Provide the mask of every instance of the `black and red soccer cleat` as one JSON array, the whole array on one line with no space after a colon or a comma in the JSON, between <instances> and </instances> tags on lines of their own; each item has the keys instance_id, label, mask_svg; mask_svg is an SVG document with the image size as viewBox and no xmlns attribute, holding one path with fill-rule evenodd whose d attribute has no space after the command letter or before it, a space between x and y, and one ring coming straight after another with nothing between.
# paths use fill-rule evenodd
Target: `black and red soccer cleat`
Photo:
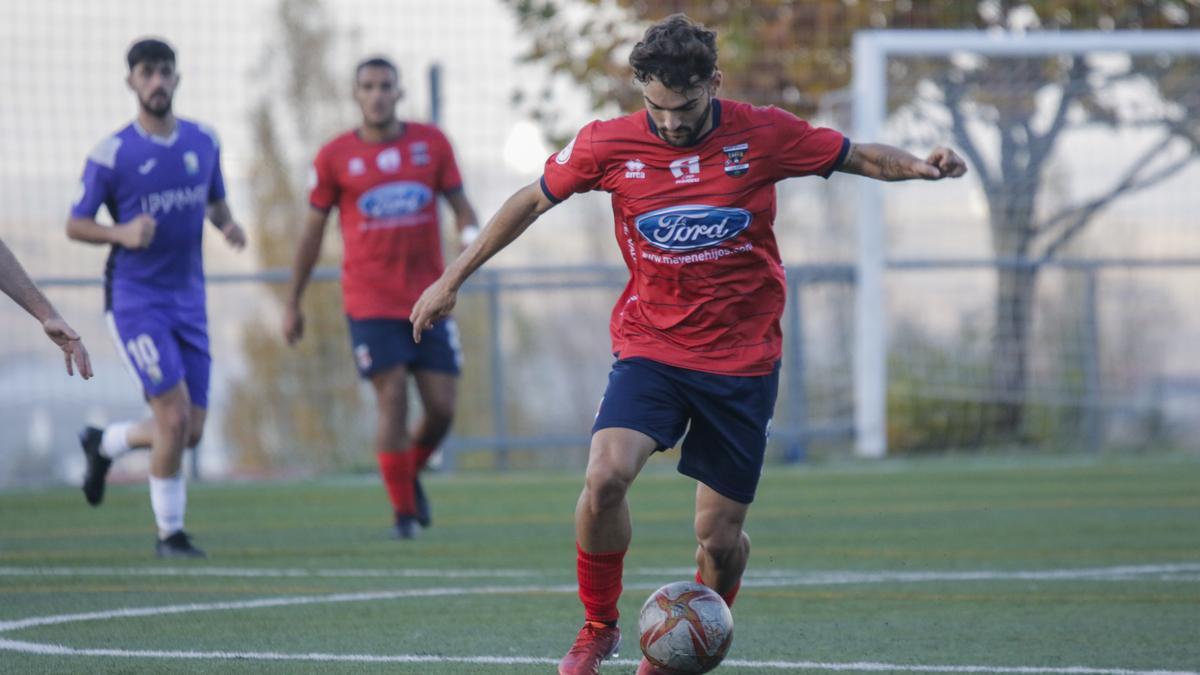
<instances>
[{"instance_id":1,"label":"black and red soccer cleat","mask_svg":"<svg viewBox=\"0 0 1200 675\"><path fill-rule=\"evenodd\" d=\"M602 660L617 657L621 641L620 629L615 625L587 621L579 632L572 646L560 662L558 668L558 675L598 675Z\"/></svg>"},{"instance_id":2,"label":"black and red soccer cleat","mask_svg":"<svg viewBox=\"0 0 1200 675\"><path fill-rule=\"evenodd\" d=\"M79 434L80 445L85 456L86 466L82 487L85 498L90 505L98 506L103 499L105 490L107 473L112 464L112 460L100 453L100 449L103 433L101 429L87 425Z\"/></svg>"}]
</instances>

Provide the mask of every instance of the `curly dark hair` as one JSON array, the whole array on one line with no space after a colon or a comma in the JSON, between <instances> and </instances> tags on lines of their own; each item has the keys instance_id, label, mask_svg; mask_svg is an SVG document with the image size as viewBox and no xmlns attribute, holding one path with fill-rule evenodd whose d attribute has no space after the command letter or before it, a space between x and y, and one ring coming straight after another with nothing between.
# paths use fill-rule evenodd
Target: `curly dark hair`
<instances>
[{"instance_id":1,"label":"curly dark hair","mask_svg":"<svg viewBox=\"0 0 1200 675\"><path fill-rule=\"evenodd\" d=\"M715 74L717 66L716 33L693 21L684 14L674 14L653 25L647 29L641 41L636 44L629 57L637 82L645 84L653 77L669 89L683 91L709 79Z\"/></svg>"}]
</instances>

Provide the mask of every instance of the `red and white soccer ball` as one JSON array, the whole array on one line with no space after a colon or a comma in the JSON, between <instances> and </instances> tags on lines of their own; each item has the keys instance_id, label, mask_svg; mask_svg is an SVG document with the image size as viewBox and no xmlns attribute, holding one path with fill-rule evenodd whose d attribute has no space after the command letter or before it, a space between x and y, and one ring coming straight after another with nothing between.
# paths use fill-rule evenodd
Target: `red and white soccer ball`
<instances>
[{"instance_id":1,"label":"red and white soccer ball","mask_svg":"<svg viewBox=\"0 0 1200 675\"><path fill-rule=\"evenodd\" d=\"M650 595L641 610L639 619L640 647L647 660L656 667L678 675L705 673L715 668L724 658L732 642L733 622L729 608L718 594L706 586L690 581L679 581L663 586Z\"/></svg>"}]
</instances>

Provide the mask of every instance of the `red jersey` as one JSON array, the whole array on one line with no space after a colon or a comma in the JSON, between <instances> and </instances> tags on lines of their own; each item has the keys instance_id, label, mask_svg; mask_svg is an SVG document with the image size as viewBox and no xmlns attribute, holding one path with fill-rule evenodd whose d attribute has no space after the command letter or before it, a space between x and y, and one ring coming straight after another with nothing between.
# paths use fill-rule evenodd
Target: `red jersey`
<instances>
[{"instance_id":1,"label":"red jersey","mask_svg":"<svg viewBox=\"0 0 1200 675\"><path fill-rule=\"evenodd\" d=\"M440 234L437 195L462 189L462 182L449 141L435 126L406 122L399 137L382 143L365 143L354 130L341 135L324 145L316 156L311 177L310 204L325 212L337 206L344 243L342 282L345 310L351 318L408 318L421 292L441 275L444 265Z\"/></svg>"},{"instance_id":2,"label":"red jersey","mask_svg":"<svg viewBox=\"0 0 1200 675\"><path fill-rule=\"evenodd\" d=\"M611 316L612 351L622 358L642 357L674 366L712 373L752 376L770 374L782 353L781 317L785 302L785 276L773 230L776 207L775 183L788 177L810 175L828 176L841 164L850 142L837 131L814 127L786 111L725 100L713 100L713 129L692 146L676 148L659 138L645 110L612 120L592 122L581 130L571 144L547 160L541 185L547 197L556 202L576 193L599 189L611 193L616 237L631 277Z\"/></svg>"}]
</instances>

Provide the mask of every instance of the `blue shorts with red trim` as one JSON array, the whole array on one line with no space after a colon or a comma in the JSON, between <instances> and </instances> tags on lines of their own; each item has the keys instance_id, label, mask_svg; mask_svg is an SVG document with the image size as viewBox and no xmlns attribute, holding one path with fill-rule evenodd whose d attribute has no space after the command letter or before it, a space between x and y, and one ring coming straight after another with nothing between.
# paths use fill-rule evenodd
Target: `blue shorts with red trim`
<instances>
[{"instance_id":1,"label":"blue shorts with red trim","mask_svg":"<svg viewBox=\"0 0 1200 675\"><path fill-rule=\"evenodd\" d=\"M462 357L457 327L452 317L437 322L422 334L420 344L414 341L412 335L412 323L404 319L380 318L356 319L348 318L350 336L356 364L362 378L369 378L378 373L402 364L411 370L421 370L441 372L457 376L461 371Z\"/></svg>"}]
</instances>

